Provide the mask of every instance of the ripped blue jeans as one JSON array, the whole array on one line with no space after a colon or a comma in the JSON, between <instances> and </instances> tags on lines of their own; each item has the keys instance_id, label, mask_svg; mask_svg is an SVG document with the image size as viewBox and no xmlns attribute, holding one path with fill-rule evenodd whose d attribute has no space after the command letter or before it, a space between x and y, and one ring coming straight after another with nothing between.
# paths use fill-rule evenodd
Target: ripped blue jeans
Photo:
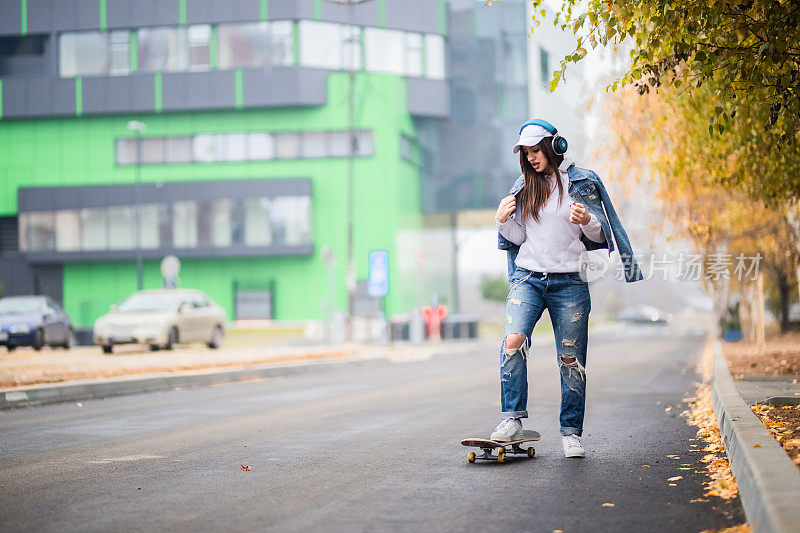
<instances>
[{"instance_id":1,"label":"ripped blue jeans","mask_svg":"<svg viewBox=\"0 0 800 533\"><path fill-rule=\"evenodd\" d=\"M582 280L578 273L535 273L518 266L510 279L507 299L504 340L501 344L501 408L503 417L526 418L528 392L527 369L527 359L530 348L532 331L545 309L549 310L556 343L556 356L560 371L561 389L560 429L562 435L582 435L585 408L586 378L585 371L588 335L588 317L591 307L588 283ZM525 339L518 349L506 349L506 338L514 333L524 335Z\"/></svg>"}]
</instances>

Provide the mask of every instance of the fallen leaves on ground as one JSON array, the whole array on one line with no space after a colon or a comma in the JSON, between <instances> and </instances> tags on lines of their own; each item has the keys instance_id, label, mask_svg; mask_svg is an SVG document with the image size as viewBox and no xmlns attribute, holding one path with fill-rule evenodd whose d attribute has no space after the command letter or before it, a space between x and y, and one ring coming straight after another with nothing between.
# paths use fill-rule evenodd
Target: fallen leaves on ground
<instances>
[{"instance_id":1,"label":"fallen leaves on ground","mask_svg":"<svg viewBox=\"0 0 800 533\"><path fill-rule=\"evenodd\" d=\"M723 350L729 363L730 370L735 380L747 375L754 374L800 374L800 332L790 332L772 336L765 341L765 349L763 354L759 354L755 343L745 341L733 343L722 343Z\"/></svg>"},{"instance_id":2,"label":"fallen leaves on ground","mask_svg":"<svg viewBox=\"0 0 800 533\"><path fill-rule=\"evenodd\" d=\"M796 465L800 470L800 405L773 407L760 404L751 406L752 411L760 418L762 422L776 440L783 448Z\"/></svg>"},{"instance_id":3,"label":"fallen leaves on ground","mask_svg":"<svg viewBox=\"0 0 800 533\"><path fill-rule=\"evenodd\" d=\"M747 523L742 524L726 528L719 530L705 530L700 533L750 533L752 530L751 524Z\"/></svg>"},{"instance_id":4,"label":"fallen leaves on ground","mask_svg":"<svg viewBox=\"0 0 800 533\"><path fill-rule=\"evenodd\" d=\"M603 503L602 506L605 507L613 507L616 505L613 503Z\"/></svg>"},{"instance_id":5,"label":"fallen leaves on ground","mask_svg":"<svg viewBox=\"0 0 800 533\"><path fill-rule=\"evenodd\" d=\"M715 496L725 499L730 499L738 496L738 487L736 480L731 471L729 460L725 454L725 448L721 439L711 399L710 385L704 384L698 387L697 396L689 401L690 409L684 412L689 424L699 427L696 434L706 442L706 447L702 450L708 453L700 461L706 465L705 469L710 480L704 484L707 496Z\"/></svg>"},{"instance_id":6,"label":"fallen leaves on ground","mask_svg":"<svg viewBox=\"0 0 800 533\"><path fill-rule=\"evenodd\" d=\"M243 465L241 465L242 470L246 471L250 471L251 470L249 466Z\"/></svg>"}]
</instances>

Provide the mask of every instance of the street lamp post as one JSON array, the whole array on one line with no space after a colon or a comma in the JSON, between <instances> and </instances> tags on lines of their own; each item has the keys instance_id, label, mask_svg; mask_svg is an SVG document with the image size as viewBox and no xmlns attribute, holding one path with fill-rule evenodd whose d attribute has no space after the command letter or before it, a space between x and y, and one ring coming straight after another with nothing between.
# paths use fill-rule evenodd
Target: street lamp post
<instances>
[{"instance_id":1,"label":"street lamp post","mask_svg":"<svg viewBox=\"0 0 800 533\"><path fill-rule=\"evenodd\" d=\"M143 266L141 240L141 202L140 193L141 171L141 135L146 129L146 125L138 121L130 121L127 125L128 130L135 131L137 140L136 145L135 178L135 245L137 284L137 290L143 290Z\"/></svg>"},{"instance_id":2,"label":"street lamp post","mask_svg":"<svg viewBox=\"0 0 800 533\"><path fill-rule=\"evenodd\" d=\"M355 107L354 103L355 97L354 89L355 85L355 65L350 63L352 59L352 49L347 47L348 57L349 91L348 102L348 132L349 142L347 188L347 264L346 283L348 294L348 339L352 339L352 322L355 298L355 293L357 285L354 252L353 224L354 220L354 161L357 145L355 129ZM352 29L354 18L354 6L368 2L373 0L327 0L331 3L348 6L348 26ZM348 28L348 44L353 38L352 34Z\"/></svg>"}]
</instances>

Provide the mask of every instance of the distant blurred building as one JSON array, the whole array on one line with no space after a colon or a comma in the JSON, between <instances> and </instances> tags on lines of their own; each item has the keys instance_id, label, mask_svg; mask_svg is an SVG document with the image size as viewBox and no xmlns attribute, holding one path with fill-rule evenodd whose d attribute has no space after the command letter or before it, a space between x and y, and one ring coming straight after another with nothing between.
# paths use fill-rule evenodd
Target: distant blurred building
<instances>
[{"instance_id":1,"label":"distant blurred building","mask_svg":"<svg viewBox=\"0 0 800 533\"><path fill-rule=\"evenodd\" d=\"M35 0L0 0L0 278L5 294L44 293L62 303L76 324L85 327L136 288L135 177L140 170L141 239L145 289L163 285L158 263L169 253L181 258L181 285L203 289L227 310L230 318L320 319L330 279L320 248L328 244L336 255L334 308L346 309L349 70L355 70L354 249L358 284L356 308L360 314L375 313L380 304L388 314L405 312L437 293L442 301L450 299L451 257L435 238L426 242L424 213L493 206L519 172L510 153L519 123L528 117L528 103L525 0L506 0L479 12L482 2L431 0L375 0L350 7L331 0ZM382 304L367 296L368 254L371 249L389 250L389 293ZM127 125L132 119L147 124L140 143Z\"/></svg>"}]
</instances>

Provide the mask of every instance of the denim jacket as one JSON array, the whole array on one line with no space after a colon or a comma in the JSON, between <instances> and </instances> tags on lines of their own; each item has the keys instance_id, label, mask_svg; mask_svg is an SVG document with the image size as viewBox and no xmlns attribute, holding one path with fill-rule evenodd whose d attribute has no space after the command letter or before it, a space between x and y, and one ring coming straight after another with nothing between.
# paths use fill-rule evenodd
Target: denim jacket
<instances>
[{"instance_id":1,"label":"denim jacket","mask_svg":"<svg viewBox=\"0 0 800 533\"><path fill-rule=\"evenodd\" d=\"M593 250L607 248L610 256L615 247L615 240L624 267L626 282L632 282L642 280L643 276L635 259L629 239L615 210L608 194L600 178L593 171L577 167L573 164L567 170L569 178L569 186L568 190L570 197L584 204L590 214L594 214L600 222L605 236L605 242L598 243L591 240L582 234L580 238L587 250ZM509 280L516 268L515 260L519 251L519 246L506 239L498 231L498 249L507 250L508 268ZM508 194L516 196L524 186L524 176L520 176Z\"/></svg>"}]
</instances>

